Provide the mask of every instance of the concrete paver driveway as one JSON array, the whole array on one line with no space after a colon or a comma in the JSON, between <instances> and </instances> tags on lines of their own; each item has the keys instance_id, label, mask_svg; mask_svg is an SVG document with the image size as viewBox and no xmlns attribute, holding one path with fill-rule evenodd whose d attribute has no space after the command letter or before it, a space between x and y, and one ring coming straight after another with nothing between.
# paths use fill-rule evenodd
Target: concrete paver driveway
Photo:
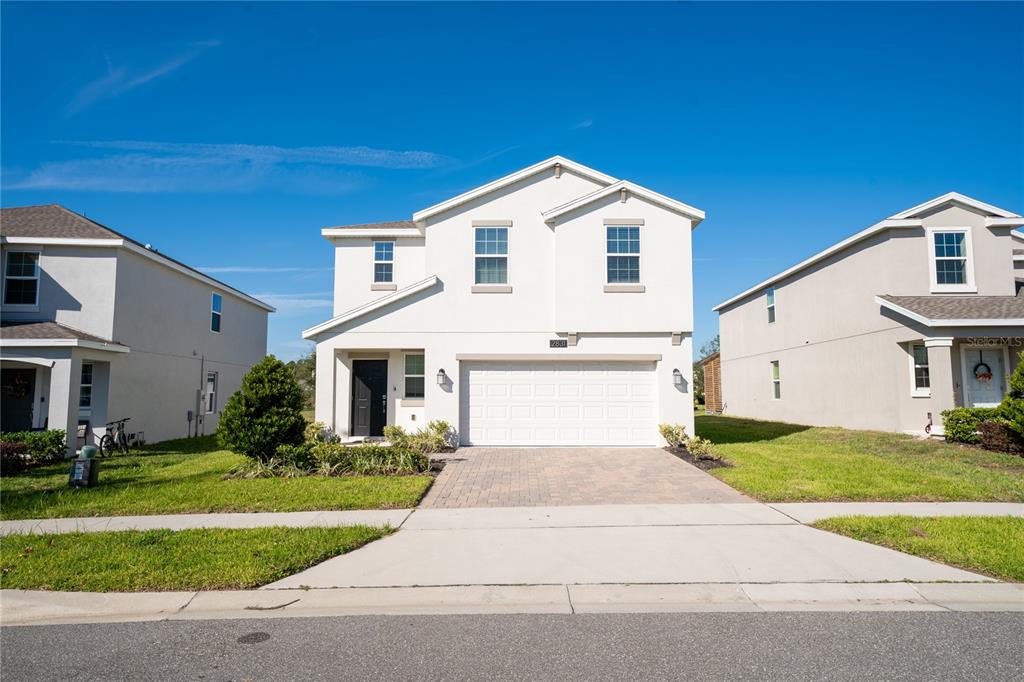
<instances>
[{"instance_id":1,"label":"concrete paver driveway","mask_svg":"<svg viewBox=\"0 0 1024 682\"><path fill-rule=\"evenodd\" d=\"M541 506L636 504L729 503L753 501L720 481L663 450L655 448L493 448L474 447L461 449L453 454L420 506L430 508Z\"/></svg>"}]
</instances>

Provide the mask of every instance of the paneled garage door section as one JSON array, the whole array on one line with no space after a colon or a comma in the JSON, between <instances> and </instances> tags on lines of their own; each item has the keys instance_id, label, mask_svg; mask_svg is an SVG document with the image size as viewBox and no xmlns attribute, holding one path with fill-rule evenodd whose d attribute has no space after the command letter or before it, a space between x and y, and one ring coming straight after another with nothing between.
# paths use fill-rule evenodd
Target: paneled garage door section
<instances>
[{"instance_id":1,"label":"paneled garage door section","mask_svg":"<svg viewBox=\"0 0 1024 682\"><path fill-rule=\"evenodd\" d=\"M656 420L655 363L597 362L579 363L465 362L461 368L460 405L460 430L464 445L513 446L649 446L657 444Z\"/></svg>"}]
</instances>

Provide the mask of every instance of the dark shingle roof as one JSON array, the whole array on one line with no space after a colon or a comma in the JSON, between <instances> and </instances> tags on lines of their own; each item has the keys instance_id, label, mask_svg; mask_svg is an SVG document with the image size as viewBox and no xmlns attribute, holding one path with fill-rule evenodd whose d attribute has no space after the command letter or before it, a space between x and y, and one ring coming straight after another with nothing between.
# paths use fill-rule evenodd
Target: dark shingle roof
<instances>
[{"instance_id":1,"label":"dark shingle roof","mask_svg":"<svg viewBox=\"0 0 1024 682\"><path fill-rule=\"evenodd\" d=\"M404 220L402 221L397 221L362 224L358 224L338 226L331 227L330 229L390 229L415 228L418 226L412 221Z\"/></svg>"},{"instance_id":2,"label":"dark shingle roof","mask_svg":"<svg viewBox=\"0 0 1024 682\"><path fill-rule=\"evenodd\" d=\"M1024 297L1007 296L901 296L881 295L880 298L904 309L933 320L993 320L1024 319Z\"/></svg>"},{"instance_id":3,"label":"dark shingle roof","mask_svg":"<svg viewBox=\"0 0 1024 682\"><path fill-rule=\"evenodd\" d=\"M52 238L69 239L120 239L121 235L87 218L55 204L47 205L9 208L0 209L0 233L8 237Z\"/></svg>"},{"instance_id":4,"label":"dark shingle roof","mask_svg":"<svg viewBox=\"0 0 1024 682\"><path fill-rule=\"evenodd\" d=\"M85 340L99 343L120 345L115 342L50 321L36 321L2 320L0 324L0 336L6 340Z\"/></svg>"}]
</instances>

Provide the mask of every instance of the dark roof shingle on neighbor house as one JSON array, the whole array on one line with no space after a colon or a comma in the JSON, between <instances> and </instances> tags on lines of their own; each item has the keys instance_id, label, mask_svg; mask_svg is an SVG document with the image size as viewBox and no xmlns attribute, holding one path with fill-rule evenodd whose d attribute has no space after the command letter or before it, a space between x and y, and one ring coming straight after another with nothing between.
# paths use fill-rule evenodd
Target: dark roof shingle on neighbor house
<instances>
[{"instance_id":1,"label":"dark roof shingle on neighbor house","mask_svg":"<svg viewBox=\"0 0 1024 682\"><path fill-rule=\"evenodd\" d=\"M78 330L50 321L36 321L2 320L0 324L0 337L5 340L83 340L106 344L121 345L116 342Z\"/></svg>"},{"instance_id":2,"label":"dark roof shingle on neighbor house","mask_svg":"<svg viewBox=\"0 0 1024 682\"><path fill-rule=\"evenodd\" d=\"M1015 320L1024 319L1024 297L1010 296L943 296L939 295L919 296L901 296L883 295L878 297L899 307L931 320Z\"/></svg>"},{"instance_id":3,"label":"dark roof shingle on neighbor house","mask_svg":"<svg viewBox=\"0 0 1024 682\"><path fill-rule=\"evenodd\" d=\"M87 218L56 204L47 205L18 207L0 209L0 233L7 237L20 237L54 239L121 239L121 235Z\"/></svg>"}]
</instances>

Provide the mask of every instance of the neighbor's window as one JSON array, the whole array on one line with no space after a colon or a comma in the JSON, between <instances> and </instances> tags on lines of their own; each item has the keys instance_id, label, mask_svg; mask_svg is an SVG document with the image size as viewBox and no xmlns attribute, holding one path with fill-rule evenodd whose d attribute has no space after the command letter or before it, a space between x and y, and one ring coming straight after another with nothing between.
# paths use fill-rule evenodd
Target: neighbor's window
<instances>
[{"instance_id":1,"label":"neighbor's window","mask_svg":"<svg viewBox=\"0 0 1024 682\"><path fill-rule=\"evenodd\" d=\"M79 406L80 410L89 410L92 406L93 370L93 365L89 363L83 363L81 367L81 376L79 396Z\"/></svg>"},{"instance_id":2,"label":"neighbor's window","mask_svg":"<svg viewBox=\"0 0 1024 682\"><path fill-rule=\"evenodd\" d=\"M222 299L221 295L214 293L211 297L211 316L210 327L211 331L219 333L221 331L222 311Z\"/></svg>"},{"instance_id":3,"label":"neighbor's window","mask_svg":"<svg viewBox=\"0 0 1024 682\"><path fill-rule=\"evenodd\" d=\"M374 283L393 283L394 254L394 242L387 241L385 242L374 242Z\"/></svg>"},{"instance_id":4,"label":"neighbor's window","mask_svg":"<svg viewBox=\"0 0 1024 682\"><path fill-rule=\"evenodd\" d=\"M776 319L775 288L768 288L766 294L768 318L768 323L774 323Z\"/></svg>"},{"instance_id":5,"label":"neighbor's window","mask_svg":"<svg viewBox=\"0 0 1024 682\"><path fill-rule=\"evenodd\" d=\"M922 344L912 344L913 367L914 383L914 392L917 394L922 394L926 395L930 393L930 380L927 348Z\"/></svg>"},{"instance_id":6,"label":"neighbor's window","mask_svg":"<svg viewBox=\"0 0 1024 682\"><path fill-rule=\"evenodd\" d=\"M508 228L500 227L483 227L475 229L475 284L508 284Z\"/></svg>"},{"instance_id":7,"label":"neighbor's window","mask_svg":"<svg viewBox=\"0 0 1024 682\"><path fill-rule=\"evenodd\" d=\"M423 354L409 354L405 356L405 389L404 398L424 398L424 375L425 363Z\"/></svg>"},{"instance_id":8,"label":"neighbor's window","mask_svg":"<svg viewBox=\"0 0 1024 682\"><path fill-rule=\"evenodd\" d=\"M781 398L781 390L780 367L779 361L771 361L771 375L773 394L773 398L777 400Z\"/></svg>"},{"instance_id":9,"label":"neighbor's window","mask_svg":"<svg viewBox=\"0 0 1024 682\"><path fill-rule=\"evenodd\" d=\"M36 305L38 301L39 269L39 252L7 252L4 273L4 304L11 305Z\"/></svg>"},{"instance_id":10,"label":"neighbor's window","mask_svg":"<svg viewBox=\"0 0 1024 682\"><path fill-rule=\"evenodd\" d=\"M967 234L963 231L933 232L936 284L945 285L966 284L968 280L967 275Z\"/></svg>"},{"instance_id":11,"label":"neighbor's window","mask_svg":"<svg viewBox=\"0 0 1024 682\"><path fill-rule=\"evenodd\" d=\"M216 400L218 377L218 372L208 372L206 378L205 413L210 414L216 412Z\"/></svg>"},{"instance_id":12,"label":"neighbor's window","mask_svg":"<svg viewBox=\"0 0 1024 682\"><path fill-rule=\"evenodd\" d=\"M636 226L616 227L610 225L607 229L607 283L611 284L622 283L640 283L640 228Z\"/></svg>"}]
</instances>

